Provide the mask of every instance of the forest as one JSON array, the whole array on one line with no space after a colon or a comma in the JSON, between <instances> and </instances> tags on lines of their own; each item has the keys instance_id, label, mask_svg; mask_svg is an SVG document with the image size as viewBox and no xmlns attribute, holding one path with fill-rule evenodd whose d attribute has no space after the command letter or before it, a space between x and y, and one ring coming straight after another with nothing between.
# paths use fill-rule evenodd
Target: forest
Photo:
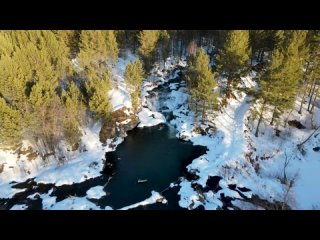
<instances>
[{"instance_id":1,"label":"forest","mask_svg":"<svg viewBox=\"0 0 320 240\"><path fill-rule=\"evenodd\" d=\"M63 140L76 149L81 134L80 129L90 118L106 122L110 121L111 108L106 92L111 89L111 84L109 70L117 60L119 54L126 49L131 49L133 53L138 53L141 58L126 67L125 77L130 87L135 109L139 107L139 92L144 73L149 71L153 62L165 59L171 55L188 56L187 83L190 94L190 105L205 122L207 111L217 110L225 105L232 96L232 89L236 88L241 76L251 70L253 62L258 63L254 66L259 69L258 90L242 89L254 96L255 107L252 111L252 119L258 119L255 134L258 138L260 123L266 121L276 127L280 124L279 117L292 109L297 95L301 95L301 107L299 113L304 114L301 109L304 104L308 105L308 110L312 113L319 91L319 32L302 30L232 30L226 31L156 30L130 31L126 30L38 31L0 31L0 125L0 143L2 148L17 147L22 139L28 139L42 150L42 155L58 152L59 142ZM216 77L221 75L227 77L227 84L221 92L213 91L217 85ZM216 50L208 55L200 46L213 44ZM74 58L79 64L76 70L72 65ZM271 120L265 118L266 113L272 113ZM210 61L215 63L209 67ZM216 101L219 96L222 101Z\"/></svg>"},{"instance_id":2,"label":"forest","mask_svg":"<svg viewBox=\"0 0 320 240\"><path fill-rule=\"evenodd\" d=\"M124 83L130 94L131 107L129 112L141 118L141 114L145 114L145 81L154 73L154 66L159 65L165 68L168 60L174 58L186 61L186 67L180 67L182 80L186 82L187 109L194 114L192 119L195 132L206 135L209 130L204 130L204 126L218 130L215 121L221 114L225 116L235 103L242 101L242 96L246 96L248 107L247 124L249 132L256 139L248 142L260 141L265 134L264 128L272 129L271 137L281 137L281 133L293 126L299 129L307 128L300 122L291 116L300 116L311 124L307 137L295 144L301 153L305 154L304 146L319 130L316 109L319 103L320 71L320 30L314 30L0 30L0 149L4 151L21 151L24 140L31 144L34 151L45 163L50 155L59 165L65 162L66 151L81 151L81 140L84 134L83 129L95 123L101 123L100 140L102 144L109 144L103 135L114 130L119 124L111 101L108 92L118 88L115 84L113 73L115 66L129 52L137 58L128 62L123 70ZM291 188L286 169L289 161L286 153L281 182ZM250 152L245 153L258 175L261 167ZM251 73L255 73L249 83L245 80Z\"/></svg>"}]
</instances>

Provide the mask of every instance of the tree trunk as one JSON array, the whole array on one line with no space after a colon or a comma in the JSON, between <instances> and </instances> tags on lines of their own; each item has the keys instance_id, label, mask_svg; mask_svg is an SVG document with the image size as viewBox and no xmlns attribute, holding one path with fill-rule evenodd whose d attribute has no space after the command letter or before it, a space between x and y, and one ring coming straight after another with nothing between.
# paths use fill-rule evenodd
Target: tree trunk
<instances>
[{"instance_id":1,"label":"tree trunk","mask_svg":"<svg viewBox=\"0 0 320 240\"><path fill-rule=\"evenodd\" d=\"M303 92L303 94L300 106L298 113L300 114L302 113L302 109L304 104L305 99L308 87L308 82L307 82L308 80L306 74L307 76L307 72L309 68L310 63L308 61L307 65L306 70L304 74L304 83L306 83L306 87Z\"/></svg>"},{"instance_id":2,"label":"tree trunk","mask_svg":"<svg viewBox=\"0 0 320 240\"><path fill-rule=\"evenodd\" d=\"M320 129L320 126L316 128L308 138L304 141L302 143L298 144L297 145L298 149L299 148L300 150L304 143L305 144L314 134L314 133Z\"/></svg>"},{"instance_id":3,"label":"tree trunk","mask_svg":"<svg viewBox=\"0 0 320 240\"><path fill-rule=\"evenodd\" d=\"M228 100L231 96L231 90L232 82L232 78L233 77L229 76L227 82L226 92L225 95L226 93L226 97Z\"/></svg>"},{"instance_id":4,"label":"tree trunk","mask_svg":"<svg viewBox=\"0 0 320 240\"><path fill-rule=\"evenodd\" d=\"M286 128L288 120L290 116L294 109L294 107L289 113L286 119L285 120L284 128Z\"/></svg>"},{"instance_id":5,"label":"tree trunk","mask_svg":"<svg viewBox=\"0 0 320 240\"><path fill-rule=\"evenodd\" d=\"M205 118L205 114L206 110L205 112L206 108L206 103L207 102L203 101L203 105L202 116L202 123L204 124Z\"/></svg>"},{"instance_id":6,"label":"tree trunk","mask_svg":"<svg viewBox=\"0 0 320 240\"><path fill-rule=\"evenodd\" d=\"M302 110L304 103L307 91L307 90L306 88L303 94L300 106L298 113L301 114L302 114Z\"/></svg>"},{"instance_id":7,"label":"tree trunk","mask_svg":"<svg viewBox=\"0 0 320 240\"><path fill-rule=\"evenodd\" d=\"M263 114L265 106L265 100L262 106L261 111L259 115L259 118L255 134L255 137L258 137L259 132L259 128L263 117Z\"/></svg>"},{"instance_id":8,"label":"tree trunk","mask_svg":"<svg viewBox=\"0 0 320 240\"><path fill-rule=\"evenodd\" d=\"M276 107L274 107L274 108L271 121L270 124L272 126L274 122L275 117Z\"/></svg>"},{"instance_id":9,"label":"tree trunk","mask_svg":"<svg viewBox=\"0 0 320 240\"><path fill-rule=\"evenodd\" d=\"M309 98L311 96L312 88L314 83L314 79L312 83L311 84L311 86L308 94Z\"/></svg>"},{"instance_id":10,"label":"tree trunk","mask_svg":"<svg viewBox=\"0 0 320 240\"><path fill-rule=\"evenodd\" d=\"M199 102L195 101L196 109L195 108L196 112L195 110L196 116L198 113L198 103Z\"/></svg>"},{"instance_id":11,"label":"tree trunk","mask_svg":"<svg viewBox=\"0 0 320 240\"><path fill-rule=\"evenodd\" d=\"M262 48L260 57L259 62L262 63L263 62L264 54L264 48Z\"/></svg>"},{"instance_id":12,"label":"tree trunk","mask_svg":"<svg viewBox=\"0 0 320 240\"><path fill-rule=\"evenodd\" d=\"M312 102L312 106L310 111L312 114L315 104L318 94L319 87L315 90L315 94L314 99Z\"/></svg>"},{"instance_id":13,"label":"tree trunk","mask_svg":"<svg viewBox=\"0 0 320 240\"><path fill-rule=\"evenodd\" d=\"M307 110L310 112L310 108L313 97L315 90L316 87L315 80L312 87L312 89L309 101Z\"/></svg>"}]
</instances>

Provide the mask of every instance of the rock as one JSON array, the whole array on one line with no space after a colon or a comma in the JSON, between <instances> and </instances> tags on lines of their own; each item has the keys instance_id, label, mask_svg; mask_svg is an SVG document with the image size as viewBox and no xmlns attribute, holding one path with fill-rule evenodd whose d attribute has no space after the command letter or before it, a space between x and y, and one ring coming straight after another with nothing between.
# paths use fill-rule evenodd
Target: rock
<instances>
[{"instance_id":1,"label":"rock","mask_svg":"<svg viewBox=\"0 0 320 240\"><path fill-rule=\"evenodd\" d=\"M126 136L126 132L133 129L134 128L138 125L139 121L138 117L135 115L131 115L129 116L124 112L129 110L128 108L124 107L122 108L117 110L112 113L112 121L104 124L101 129L100 132L100 142L105 143L107 139L112 139L119 136L120 137L124 137ZM130 121L126 124L118 124L128 119L130 119Z\"/></svg>"},{"instance_id":2,"label":"rock","mask_svg":"<svg viewBox=\"0 0 320 240\"><path fill-rule=\"evenodd\" d=\"M199 206L193 209L194 210L205 210L204 206L203 205L199 205Z\"/></svg>"},{"instance_id":3,"label":"rock","mask_svg":"<svg viewBox=\"0 0 320 240\"><path fill-rule=\"evenodd\" d=\"M320 151L320 147L317 147L313 148L314 151L319 152Z\"/></svg>"},{"instance_id":4,"label":"rock","mask_svg":"<svg viewBox=\"0 0 320 240\"><path fill-rule=\"evenodd\" d=\"M295 127L299 129L305 129L306 127L298 121L296 120L290 120L292 121L288 121L288 125L291 126Z\"/></svg>"},{"instance_id":5,"label":"rock","mask_svg":"<svg viewBox=\"0 0 320 240\"><path fill-rule=\"evenodd\" d=\"M204 190L207 191L211 190L215 192L218 190L220 180L223 178L219 176L210 176L207 181L206 184L206 188L205 186Z\"/></svg>"},{"instance_id":6,"label":"rock","mask_svg":"<svg viewBox=\"0 0 320 240\"><path fill-rule=\"evenodd\" d=\"M40 195L38 194L37 194L33 197L36 199L40 199Z\"/></svg>"}]
</instances>

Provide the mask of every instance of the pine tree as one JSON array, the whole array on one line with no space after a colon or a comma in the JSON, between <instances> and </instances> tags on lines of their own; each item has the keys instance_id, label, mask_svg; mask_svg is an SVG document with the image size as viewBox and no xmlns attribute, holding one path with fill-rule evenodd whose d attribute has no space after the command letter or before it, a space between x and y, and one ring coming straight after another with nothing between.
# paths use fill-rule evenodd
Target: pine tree
<instances>
[{"instance_id":1,"label":"pine tree","mask_svg":"<svg viewBox=\"0 0 320 240\"><path fill-rule=\"evenodd\" d=\"M155 54L157 46L160 36L160 30L144 30L139 33L138 39L140 44L139 51L140 56L144 63L145 68L148 72L151 68L152 62L156 61L155 60Z\"/></svg>"},{"instance_id":2,"label":"pine tree","mask_svg":"<svg viewBox=\"0 0 320 240\"><path fill-rule=\"evenodd\" d=\"M82 100L82 96L80 91L77 86L73 82L69 82L67 88L67 90L62 92L62 97L66 110L66 115L64 119L65 132L65 136L67 140L71 146L74 146L78 144L82 135L80 129L80 128L84 123L85 112L85 108L83 103Z\"/></svg>"},{"instance_id":3,"label":"pine tree","mask_svg":"<svg viewBox=\"0 0 320 240\"><path fill-rule=\"evenodd\" d=\"M108 73L109 72L105 72L103 76L100 78L95 75L94 70L90 70L90 68L86 69L88 70L87 74L88 78L85 84L85 86L87 94L87 103L89 108L95 115L98 119L102 119L104 121L109 121L110 119L111 107L108 96L107 94L110 89L110 77Z\"/></svg>"},{"instance_id":4,"label":"pine tree","mask_svg":"<svg viewBox=\"0 0 320 240\"><path fill-rule=\"evenodd\" d=\"M12 41L10 37L5 31L0 31L0 60L2 56L11 56L14 50L14 45L13 47Z\"/></svg>"},{"instance_id":5,"label":"pine tree","mask_svg":"<svg viewBox=\"0 0 320 240\"><path fill-rule=\"evenodd\" d=\"M160 36L160 30L145 30L141 31L138 37L140 45L139 49L139 53L144 57L149 57L151 54L155 49Z\"/></svg>"},{"instance_id":6,"label":"pine tree","mask_svg":"<svg viewBox=\"0 0 320 240\"><path fill-rule=\"evenodd\" d=\"M306 40L308 44L304 44L308 46L303 48L303 54L306 58L302 58L305 62L305 71L303 76L303 80L301 81L300 86L301 91L300 92L302 95L300 107L298 112L302 115L302 109L307 96L309 97L308 106L308 111L310 111L311 104L315 91L316 93L317 79L319 78L320 64L320 51L318 50L320 46L320 31L316 30L311 30L313 31L309 31ZM315 100L317 95L315 95L314 102Z\"/></svg>"},{"instance_id":7,"label":"pine tree","mask_svg":"<svg viewBox=\"0 0 320 240\"><path fill-rule=\"evenodd\" d=\"M20 120L21 116L19 110L16 110L9 106L6 102L1 96L0 98L0 147L4 147L13 146L17 145L22 139L22 125Z\"/></svg>"},{"instance_id":8,"label":"pine tree","mask_svg":"<svg viewBox=\"0 0 320 240\"><path fill-rule=\"evenodd\" d=\"M107 57L110 58L112 64L114 64L117 60L119 52L118 45L117 43L115 31L111 30L107 30L103 33L105 33L107 53Z\"/></svg>"},{"instance_id":9,"label":"pine tree","mask_svg":"<svg viewBox=\"0 0 320 240\"><path fill-rule=\"evenodd\" d=\"M253 58L256 54L258 62L263 62L264 58L264 53L267 51L272 51L274 48L275 43L279 41L279 40L276 35L277 33L277 35L281 32L276 33L275 31L271 30L251 30L249 31L250 35L250 43L252 50L252 54Z\"/></svg>"},{"instance_id":10,"label":"pine tree","mask_svg":"<svg viewBox=\"0 0 320 240\"><path fill-rule=\"evenodd\" d=\"M126 83L129 87L131 90L131 95L133 107L136 110L139 104L139 97L141 90L141 84L143 80L145 74L141 63L139 59L138 59L133 63L129 62L125 69L124 78Z\"/></svg>"},{"instance_id":11,"label":"pine tree","mask_svg":"<svg viewBox=\"0 0 320 240\"><path fill-rule=\"evenodd\" d=\"M249 30L232 30L227 33L226 41L223 48L217 59L219 63L218 66L218 70L223 74L227 76L228 80L226 91L227 98L231 93L231 85L235 83L238 77L239 79L239 73L242 69L248 65L250 56L249 39Z\"/></svg>"},{"instance_id":12,"label":"pine tree","mask_svg":"<svg viewBox=\"0 0 320 240\"><path fill-rule=\"evenodd\" d=\"M214 92L214 88L218 85L215 79L215 74L212 73L209 64L209 58L202 47L196 54L190 57L188 65L188 69L186 75L187 83L189 91L191 95L192 102L194 102L196 106L196 114L198 114L198 106L200 102L202 109L202 120L204 123L206 113L208 106L212 106L215 109L217 109L217 93Z\"/></svg>"},{"instance_id":13,"label":"pine tree","mask_svg":"<svg viewBox=\"0 0 320 240\"><path fill-rule=\"evenodd\" d=\"M64 138L63 130L64 123L65 109L60 99L57 95L54 87L48 81L40 80L33 86L30 95L29 101L32 108L30 112L31 116L31 122L28 128L30 137L31 137L38 148L43 158L47 153L58 154L56 150L60 141Z\"/></svg>"},{"instance_id":14,"label":"pine tree","mask_svg":"<svg viewBox=\"0 0 320 240\"><path fill-rule=\"evenodd\" d=\"M169 57L170 51L170 36L168 31L166 30L161 30L160 34L160 38L161 54L161 59L165 62L168 57Z\"/></svg>"},{"instance_id":15,"label":"pine tree","mask_svg":"<svg viewBox=\"0 0 320 240\"><path fill-rule=\"evenodd\" d=\"M271 60L267 70L263 75L260 84L260 88L258 96L260 103L260 110L258 110L258 114L253 114L254 116L258 116L258 122L255 134L258 138L260 124L264 119L264 113L268 108L268 106L272 107L272 118L270 124L273 125L274 121L280 117L283 112L293 108L298 89L298 85L303 73L302 71L301 48L305 41L306 37L306 31L291 31L285 32L285 36L282 41L278 44L276 49L272 51Z\"/></svg>"}]
</instances>

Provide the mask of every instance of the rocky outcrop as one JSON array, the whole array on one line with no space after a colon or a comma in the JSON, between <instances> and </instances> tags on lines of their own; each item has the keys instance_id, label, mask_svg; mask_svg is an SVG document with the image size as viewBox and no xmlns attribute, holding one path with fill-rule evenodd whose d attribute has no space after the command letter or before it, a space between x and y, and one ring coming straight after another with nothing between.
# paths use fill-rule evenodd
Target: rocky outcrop
<instances>
[{"instance_id":1,"label":"rocky outcrop","mask_svg":"<svg viewBox=\"0 0 320 240\"><path fill-rule=\"evenodd\" d=\"M131 130L136 127L139 123L139 119L136 114L132 113L128 108L124 107L122 108L117 110L112 113L112 118L111 122L105 123L102 127L100 133L100 142L105 143L108 139L112 139L116 137L125 137L127 131Z\"/></svg>"}]
</instances>

